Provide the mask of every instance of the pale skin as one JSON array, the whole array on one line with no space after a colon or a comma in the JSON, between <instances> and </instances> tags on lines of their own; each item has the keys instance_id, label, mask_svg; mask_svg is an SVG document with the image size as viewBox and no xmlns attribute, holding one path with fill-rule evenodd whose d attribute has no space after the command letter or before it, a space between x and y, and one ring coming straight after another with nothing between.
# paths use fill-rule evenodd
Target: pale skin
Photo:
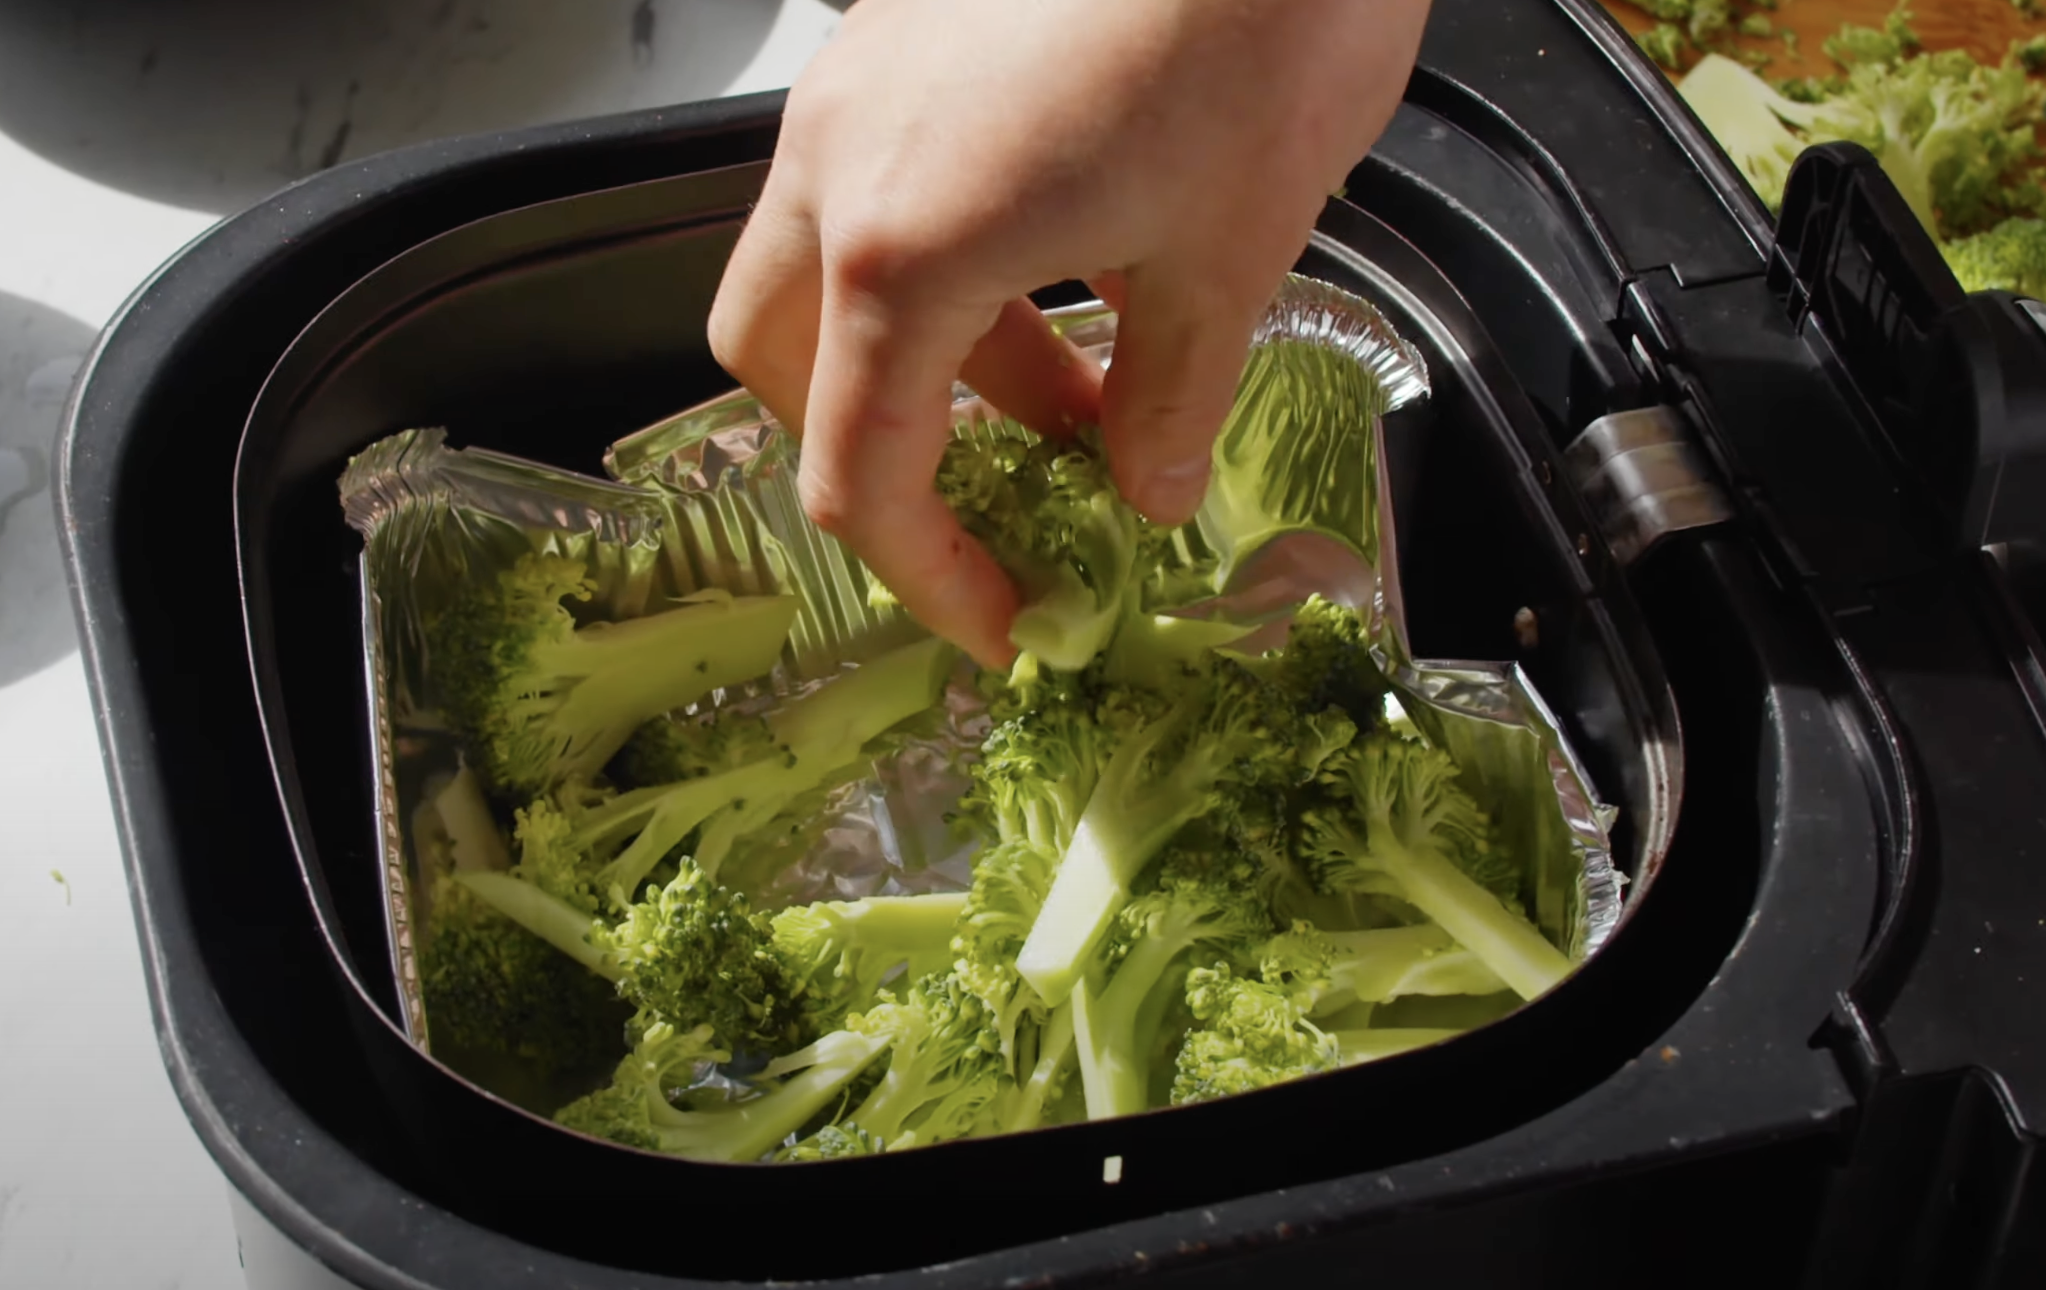
<instances>
[{"instance_id":1,"label":"pale skin","mask_svg":"<svg viewBox=\"0 0 2046 1290\"><path fill-rule=\"evenodd\" d=\"M1117 487L1148 518L1171 525L1190 519L1205 492L1212 442L1231 403L1256 319L1301 252L1327 198L1382 133L1403 93L1426 19L1427 0L861 0L790 92L780 141L763 192L734 253L709 321L714 355L802 439L800 494L810 518L852 547L919 621L993 667L1013 660L1007 631L1018 606L1016 588L937 497L932 484L949 429L950 385L962 378L1004 411L1046 435L1099 423ZM1085 281L1121 315L1114 361L1107 374L1055 337L1027 293L1067 279Z\"/></svg>"}]
</instances>

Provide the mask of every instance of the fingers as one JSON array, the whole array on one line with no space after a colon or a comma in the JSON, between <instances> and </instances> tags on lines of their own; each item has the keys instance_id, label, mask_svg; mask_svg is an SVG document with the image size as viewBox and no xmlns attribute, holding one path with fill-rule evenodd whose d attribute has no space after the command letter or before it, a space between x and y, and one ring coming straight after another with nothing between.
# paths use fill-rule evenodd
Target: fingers
<instances>
[{"instance_id":1,"label":"fingers","mask_svg":"<svg viewBox=\"0 0 2046 1290\"><path fill-rule=\"evenodd\" d=\"M951 385L977 341L994 326L1000 305L978 310L953 304L912 306L857 287L835 274L826 280L808 406L799 486L810 518L851 546L919 623L965 649L986 667L1007 667L1016 653L1006 637L1018 605L1015 586L985 550L968 535L934 489L936 471L950 432Z\"/></svg>"},{"instance_id":2,"label":"fingers","mask_svg":"<svg viewBox=\"0 0 2046 1290\"><path fill-rule=\"evenodd\" d=\"M993 327L973 346L961 374L966 383L1002 412L1046 437L1067 437L1079 424L1099 422L1102 379L1101 367L1056 333L1044 315L1027 299L1017 299L1004 306Z\"/></svg>"},{"instance_id":3,"label":"fingers","mask_svg":"<svg viewBox=\"0 0 2046 1290\"><path fill-rule=\"evenodd\" d=\"M818 242L811 219L777 200L771 183L734 249L708 319L708 336L713 355L730 374L768 408L786 429L801 436L815 358L822 293Z\"/></svg>"},{"instance_id":4,"label":"fingers","mask_svg":"<svg viewBox=\"0 0 2046 1290\"><path fill-rule=\"evenodd\" d=\"M1111 471L1122 494L1152 521L1172 526L1190 520L1205 496L1210 473L1213 442L1233 404L1253 330L1266 302L1261 298L1238 299L1195 284L1198 277L1147 266L1126 273L1114 355L1102 389L1103 431Z\"/></svg>"}]
</instances>

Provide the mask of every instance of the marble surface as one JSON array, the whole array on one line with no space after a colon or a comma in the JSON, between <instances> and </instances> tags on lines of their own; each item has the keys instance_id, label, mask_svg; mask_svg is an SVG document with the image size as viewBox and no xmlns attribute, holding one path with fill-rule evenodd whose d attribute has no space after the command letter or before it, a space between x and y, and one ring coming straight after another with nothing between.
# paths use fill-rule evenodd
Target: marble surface
<instances>
[{"instance_id":1,"label":"marble surface","mask_svg":"<svg viewBox=\"0 0 2046 1290\"><path fill-rule=\"evenodd\" d=\"M178 1108L156 1049L109 803L55 537L49 486L54 435L71 378L97 332L152 270L218 219L323 166L418 140L786 86L834 28L838 9L816 0L0 0L0 1037L0 1290L231 1290L245 1283L224 1184Z\"/></svg>"}]
</instances>

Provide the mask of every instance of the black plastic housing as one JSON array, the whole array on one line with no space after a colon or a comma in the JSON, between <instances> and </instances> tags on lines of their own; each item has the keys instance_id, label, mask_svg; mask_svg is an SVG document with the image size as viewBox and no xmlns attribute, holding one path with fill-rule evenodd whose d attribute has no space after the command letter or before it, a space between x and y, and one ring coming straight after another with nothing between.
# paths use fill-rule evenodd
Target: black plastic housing
<instances>
[{"instance_id":1,"label":"black plastic housing","mask_svg":"<svg viewBox=\"0 0 2046 1290\"><path fill-rule=\"evenodd\" d=\"M1505 655L1520 604L1555 626L1528 665L1567 705L1608 794L1638 794L1624 748L1668 721L1651 696L1667 680L1691 769L1674 845L1625 932L1564 991L1467 1040L1361 1071L1191 1112L802 1171L720 1170L717 1180L575 1140L467 1088L413 1051L391 1026L369 878L353 546L330 491L342 455L403 423L489 424L488 442L588 468L609 438L712 389L699 312L717 257L671 257L665 309L591 268L634 243L713 246L718 222L625 212L573 254L486 247L468 262L481 301L494 277L530 285L504 324L536 349L420 345L435 369L407 372L407 340L378 357L353 338L402 335L413 305L336 326L289 419L243 426L283 349L371 270L469 224L552 202L583 213L771 155L779 103L769 96L431 145L328 171L214 230L146 284L101 341L67 413L63 528L165 1062L202 1140L262 1218L355 1285L674 1287L810 1276L885 1286L1097 1285L1134 1278L1180 1287L1370 1279L1384 1286L1790 1285L2019 1286L2042 1279L2034 1150L2045 1097L2046 877L2037 863L2046 744L2024 677L2039 664L1994 572L1914 490L1929 488L1823 309L1800 318L1772 283L1768 220L1665 83L1591 0L1438 0L1406 107L1325 218L1309 270L1341 274L1346 245L1379 261L1446 325L1423 338L1453 377L1423 414L1394 427L1408 599L1420 652ZM1557 467L1557 449L1602 413L1672 403L1696 425L1739 519L1674 538L1625 571L1607 556ZM543 303L635 302L585 339L538 316ZM1517 565L1480 560L1479 536L1518 536ZM469 279L458 265L418 293L458 301ZM1112 1151L1135 1166L1108 1188L1099 1164ZM1468 497L1439 481L1455 469L1481 481Z\"/></svg>"}]
</instances>

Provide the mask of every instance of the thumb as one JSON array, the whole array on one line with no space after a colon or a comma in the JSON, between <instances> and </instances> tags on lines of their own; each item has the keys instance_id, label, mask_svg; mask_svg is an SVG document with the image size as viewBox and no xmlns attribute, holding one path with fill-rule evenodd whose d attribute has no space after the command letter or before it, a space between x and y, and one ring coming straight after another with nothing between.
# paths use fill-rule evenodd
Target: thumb
<instances>
[{"instance_id":1,"label":"thumb","mask_svg":"<svg viewBox=\"0 0 2046 1290\"><path fill-rule=\"evenodd\" d=\"M1254 329L1266 303L1265 298L1239 299L1192 275L1147 268L1129 272L1115 345L1102 390L1102 429L1110 467L1120 492L1147 518L1167 526L1185 523L1199 509L1208 485L1214 440L1232 407Z\"/></svg>"}]
</instances>

